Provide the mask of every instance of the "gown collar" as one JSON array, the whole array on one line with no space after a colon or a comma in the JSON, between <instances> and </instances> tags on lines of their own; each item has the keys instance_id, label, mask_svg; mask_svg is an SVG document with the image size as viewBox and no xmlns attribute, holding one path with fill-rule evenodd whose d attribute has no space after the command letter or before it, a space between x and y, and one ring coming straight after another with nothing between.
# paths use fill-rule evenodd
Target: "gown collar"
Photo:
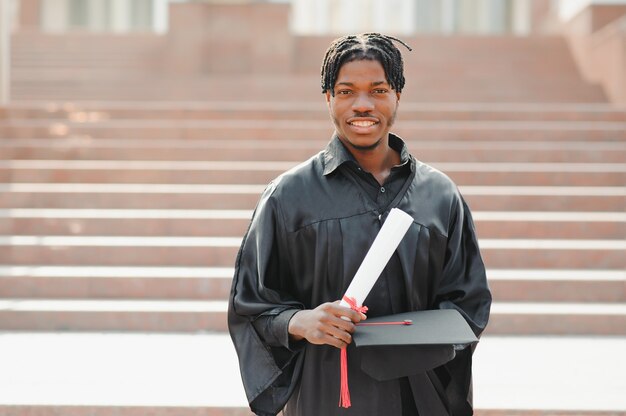
<instances>
[{"instance_id":1,"label":"gown collar","mask_svg":"<svg viewBox=\"0 0 626 416\"><path fill-rule=\"evenodd\" d=\"M358 165L358 163L351 153L349 152L335 133L324 151L323 155L324 169L323 173L325 176L330 174L335 171L338 167L345 163L354 163ZM389 133L389 146L400 154L400 166L410 163L412 172L414 169L414 163L411 163L411 158L405 143L402 139L393 133Z\"/></svg>"}]
</instances>

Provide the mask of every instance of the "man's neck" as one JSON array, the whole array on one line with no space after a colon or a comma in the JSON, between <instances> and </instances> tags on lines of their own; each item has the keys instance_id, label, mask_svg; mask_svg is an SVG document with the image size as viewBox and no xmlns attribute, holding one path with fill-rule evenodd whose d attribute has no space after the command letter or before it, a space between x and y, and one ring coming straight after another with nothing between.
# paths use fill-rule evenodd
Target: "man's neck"
<instances>
[{"instance_id":1,"label":"man's neck","mask_svg":"<svg viewBox=\"0 0 626 416\"><path fill-rule=\"evenodd\" d=\"M400 164L400 155L389 146L389 139L385 137L375 149L361 150L348 145L348 149L362 169L372 174L378 182L378 183L382 185L390 174L391 168L399 164Z\"/></svg>"}]
</instances>

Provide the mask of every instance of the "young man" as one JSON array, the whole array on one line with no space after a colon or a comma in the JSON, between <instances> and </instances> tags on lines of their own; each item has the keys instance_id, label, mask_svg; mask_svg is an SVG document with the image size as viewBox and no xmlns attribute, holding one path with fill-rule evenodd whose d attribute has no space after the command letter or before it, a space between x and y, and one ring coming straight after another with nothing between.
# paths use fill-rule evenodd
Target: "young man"
<instances>
[{"instance_id":1,"label":"young man","mask_svg":"<svg viewBox=\"0 0 626 416\"><path fill-rule=\"evenodd\" d=\"M457 309L478 336L487 325L491 299L469 209L449 177L410 156L403 140L389 132L394 123L404 82L402 55L392 42L398 39L374 33L339 38L330 45L322 66L322 88L336 132L325 150L273 181L263 193L238 255L229 306L229 329L239 357L244 385L252 411L260 415L275 415L282 409L285 415L313 416L342 415L472 415L471 370L472 347L414 347L378 349L375 353L353 347L351 333L365 316L338 304L391 208L398 207L415 220L364 303L369 309L369 318L416 310ZM346 409L338 406L340 386L340 349L348 346L348 369L352 406ZM383 362L384 376L371 369Z\"/></svg>"}]
</instances>

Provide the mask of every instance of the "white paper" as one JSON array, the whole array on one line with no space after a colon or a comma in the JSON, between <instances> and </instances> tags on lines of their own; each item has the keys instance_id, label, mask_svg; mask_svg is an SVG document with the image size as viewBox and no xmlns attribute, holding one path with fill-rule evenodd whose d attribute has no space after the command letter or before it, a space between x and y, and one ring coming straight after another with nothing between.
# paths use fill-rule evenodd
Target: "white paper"
<instances>
[{"instance_id":1,"label":"white paper","mask_svg":"<svg viewBox=\"0 0 626 416\"><path fill-rule=\"evenodd\" d=\"M356 273L344 296L356 299L357 306L361 306L409 228L414 219L411 216L399 209L393 207ZM342 299L340 305L347 307L351 307Z\"/></svg>"}]
</instances>

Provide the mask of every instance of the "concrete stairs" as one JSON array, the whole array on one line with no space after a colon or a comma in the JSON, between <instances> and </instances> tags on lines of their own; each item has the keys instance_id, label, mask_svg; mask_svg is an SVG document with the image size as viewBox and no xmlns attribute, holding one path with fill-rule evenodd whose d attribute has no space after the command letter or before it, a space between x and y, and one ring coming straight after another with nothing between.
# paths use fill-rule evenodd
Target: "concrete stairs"
<instances>
[{"instance_id":1,"label":"concrete stairs","mask_svg":"<svg viewBox=\"0 0 626 416\"><path fill-rule=\"evenodd\" d=\"M225 301L236 253L259 193L271 178L322 148L331 131L322 111L295 108L304 118L281 120L281 106L257 116L249 114L250 103L242 105L242 114L230 120L237 106L220 111L218 105L190 109L164 105L149 115L138 105L116 106L103 103L50 113L38 105L10 107L0 127L8 134L1 145L0 177L4 183L0 210L2 282L5 304L1 326L7 329L91 329L187 331L224 329ZM494 334L562 333L625 335L623 256L626 225L624 214L626 171L625 164L626 112L598 105L553 107L547 110L527 108L517 121L489 119L503 116L482 106L450 105L436 110L409 104L408 118L428 113L431 121L406 121L398 126L416 156L448 173L460 186L475 214L482 247L497 301L489 331ZM483 140L464 137L471 127L446 129L467 119L473 110L482 115L485 131L496 132ZM497 140L499 123L523 137L516 125L542 124L535 133L518 140ZM285 136L281 139L241 137L237 120L266 125L267 136ZM99 120L70 123L79 114L106 114L106 123L121 124L102 131ZM183 140L165 128L151 128L153 122L173 126L171 131L188 130L193 137ZM70 125L58 138L35 126ZM422 124L435 123L440 137L423 134ZM294 128L305 123L317 123L313 132ZM189 124L196 121L209 124L200 128Z\"/></svg>"},{"instance_id":2,"label":"concrete stairs","mask_svg":"<svg viewBox=\"0 0 626 416\"><path fill-rule=\"evenodd\" d=\"M210 97L214 100L230 102L278 100L309 103L319 98L319 68L326 49L332 38L297 36L291 38L284 64L267 73L255 74L254 67L241 66L246 50L223 33L215 35L214 43L201 39L183 39L176 31L187 31L189 27L173 28L168 35L140 34L111 36L107 34L69 33L51 36L39 33L16 33L12 39L12 93L17 100L162 101L203 101ZM413 51L404 53L407 83L404 95L406 102L434 103L441 102L562 103L595 103L607 101L600 87L583 82L563 38L556 36L515 37L455 36L423 36L404 39L413 47ZM190 61L202 60L195 72L183 69L186 58ZM222 48L207 56L203 55L220 43ZM175 53L189 49L190 56ZM256 39L256 43L263 43L264 39Z\"/></svg>"}]
</instances>

